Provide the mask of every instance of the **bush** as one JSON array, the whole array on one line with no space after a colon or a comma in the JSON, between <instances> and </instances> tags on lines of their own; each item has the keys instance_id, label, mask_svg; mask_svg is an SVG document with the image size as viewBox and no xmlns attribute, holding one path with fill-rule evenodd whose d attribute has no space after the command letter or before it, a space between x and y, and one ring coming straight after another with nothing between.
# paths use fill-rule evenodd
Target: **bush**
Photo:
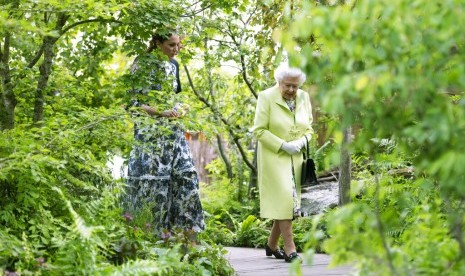
<instances>
[{"instance_id":1,"label":"bush","mask_svg":"<svg viewBox=\"0 0 465 276\"><path fill-rule=\"evenodd\" d=\"M30 128L18 125L15 129L0 133L0 185L6 188L0 190L0 264L1 270L25 274L65 275L76 274L119 274L150 275L157 274L207 275L210 271L224 275L232 275L232 269L224 258L222 248L204 244L198 248L193 248L182 233L172 233L170 238L160 240L146 224L149 214L123 214L119 204L124 184L114 179L106 165L113 152L124 151L129 148L126 132L121 130L126 128L125 115L118 110L86 110L71 118L56 116L41 128Z\"/></svg>"}]
</instances>

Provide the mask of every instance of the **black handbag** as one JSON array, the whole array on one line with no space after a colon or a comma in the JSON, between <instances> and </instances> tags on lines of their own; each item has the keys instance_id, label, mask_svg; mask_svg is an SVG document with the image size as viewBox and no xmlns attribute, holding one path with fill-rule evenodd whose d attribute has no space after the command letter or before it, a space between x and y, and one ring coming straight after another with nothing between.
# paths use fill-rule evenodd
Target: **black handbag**
<instances>
[{"instance_id":1,"label":"black handbag","mask_svg":"<svg viewBox=\"0 0 465 276\"><path fill-rule=\"evenodd\" d=\"M318 180L317 180L315 164L312 158L310 158L309 151L309 145L307 137L305 135L306 143L306 151L304 151L303 156L302 176L301 177L301 187L306 187L311 186L318 185Z\"/></svg>"}]
</instances>

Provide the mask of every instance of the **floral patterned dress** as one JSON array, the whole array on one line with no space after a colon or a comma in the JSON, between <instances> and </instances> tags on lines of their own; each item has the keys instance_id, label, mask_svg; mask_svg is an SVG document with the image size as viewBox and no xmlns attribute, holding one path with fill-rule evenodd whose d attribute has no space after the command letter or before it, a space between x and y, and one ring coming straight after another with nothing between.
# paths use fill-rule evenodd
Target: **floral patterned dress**
<instances>
[{"instance_id":1,"label":"floral patterned dress","mask_svg":"<svg viewBox=\"0 0 465 276\"><path fill-rule=\"evenodd\" d=\"M128 164L128 168L126 208L130 211L136 211L149 208L151 215L151 224L159 234L177 229L198 232L205 228L202 208L199 195L199 183L198 176L188 144L184 135L183 127L176 119L160 117L149 117L145 115L135 116L134 136L135 143L131 152ZM150 70L147 74L146 88L134 89L130 91L132 101L131 106L139 106L143 104L154 106L160 110L167 110L166 105L170 105L177 89L176 68L173 63L166 61L144 62L146 68L148 63ZM140 62L136 61L132 69L132 75L140 74L138 66ZM154 91L159 91L154 95L149 95ZM172 90L166 93L165 89Z\"/></svg>"}]
</instances>

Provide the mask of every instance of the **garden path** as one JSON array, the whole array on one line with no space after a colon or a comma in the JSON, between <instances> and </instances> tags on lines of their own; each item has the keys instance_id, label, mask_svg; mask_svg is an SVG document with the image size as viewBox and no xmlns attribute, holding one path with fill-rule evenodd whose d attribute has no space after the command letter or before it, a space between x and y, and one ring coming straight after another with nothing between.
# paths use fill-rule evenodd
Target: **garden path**
<instances>
[{"instance_id":1,"label":"garden path","mask_svg":"<svg viewBox=\"0 0 465 276\"><path fill-rule=\"evenodd\" d=\"M238 276L280 276L293 275L290 270L291 264L287 263L283 260L278 260L273 257L266 257L264 249L232 247L225 247L228 252L226 257L236 272ZM302 275L306 276L321 275L350 275L351 271L351 267L347 266L343 266L332 268L327 268L330 261L330 256L323 254L315 254L312 265L302 264Z\"/></svg>"}]
</instances>

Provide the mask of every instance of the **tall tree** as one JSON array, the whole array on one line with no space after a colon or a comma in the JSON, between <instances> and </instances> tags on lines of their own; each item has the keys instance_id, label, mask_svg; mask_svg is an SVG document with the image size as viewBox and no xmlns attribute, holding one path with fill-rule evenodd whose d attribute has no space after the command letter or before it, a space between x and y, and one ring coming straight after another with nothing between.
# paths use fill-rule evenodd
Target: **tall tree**
<instances>
[{"instance_id":1,"label":"tall tree","mask_svg":"<svg viewBox=\"0 0 465 276\"><path fill-rule=\"evenodd\" d=\"M81 39L90 43L85 47L94 49L94 53L103 50L98 48L105 44L118 43L115 39L109 40L110 36L115 35L130 39L135 42L126 44L125 49L131 53L140 52L153 31L158 28L174 25L180 15L179 8L175 3L164 1L140 1L136 2L125 0L112 1L111 4L99 1L89 0L77 2L68 0L59 2L50 0L35 2L19 0L0 2L3 11L0 15L0 37L1 41L0 62L1 67L0 76L2 83L0 110L0 129L13 128L15 123L15 110L19 98L25 97L19 87L21 82L36 82L34 95L25 100L29 103L33 103L32 121L36 123L44 119L44 107L51 92L48 86L50 78L53 73L53 64L58 55L69 53ZM89 29L88 25L94 26Z\"/></svg>"},{"instance_id":2,"label":"tall tree","mask_svg":"<svg viewBox=\"0 0 465 276\"><path fill-rule=\"evenodd\" d=\"M352 132L350 127L343 130L343 139L341 145L340 157L339 180L339 205L341 206L350 203L350 197L351 171L351 159L350 148Z\"/></svg>"}]
</instances>

